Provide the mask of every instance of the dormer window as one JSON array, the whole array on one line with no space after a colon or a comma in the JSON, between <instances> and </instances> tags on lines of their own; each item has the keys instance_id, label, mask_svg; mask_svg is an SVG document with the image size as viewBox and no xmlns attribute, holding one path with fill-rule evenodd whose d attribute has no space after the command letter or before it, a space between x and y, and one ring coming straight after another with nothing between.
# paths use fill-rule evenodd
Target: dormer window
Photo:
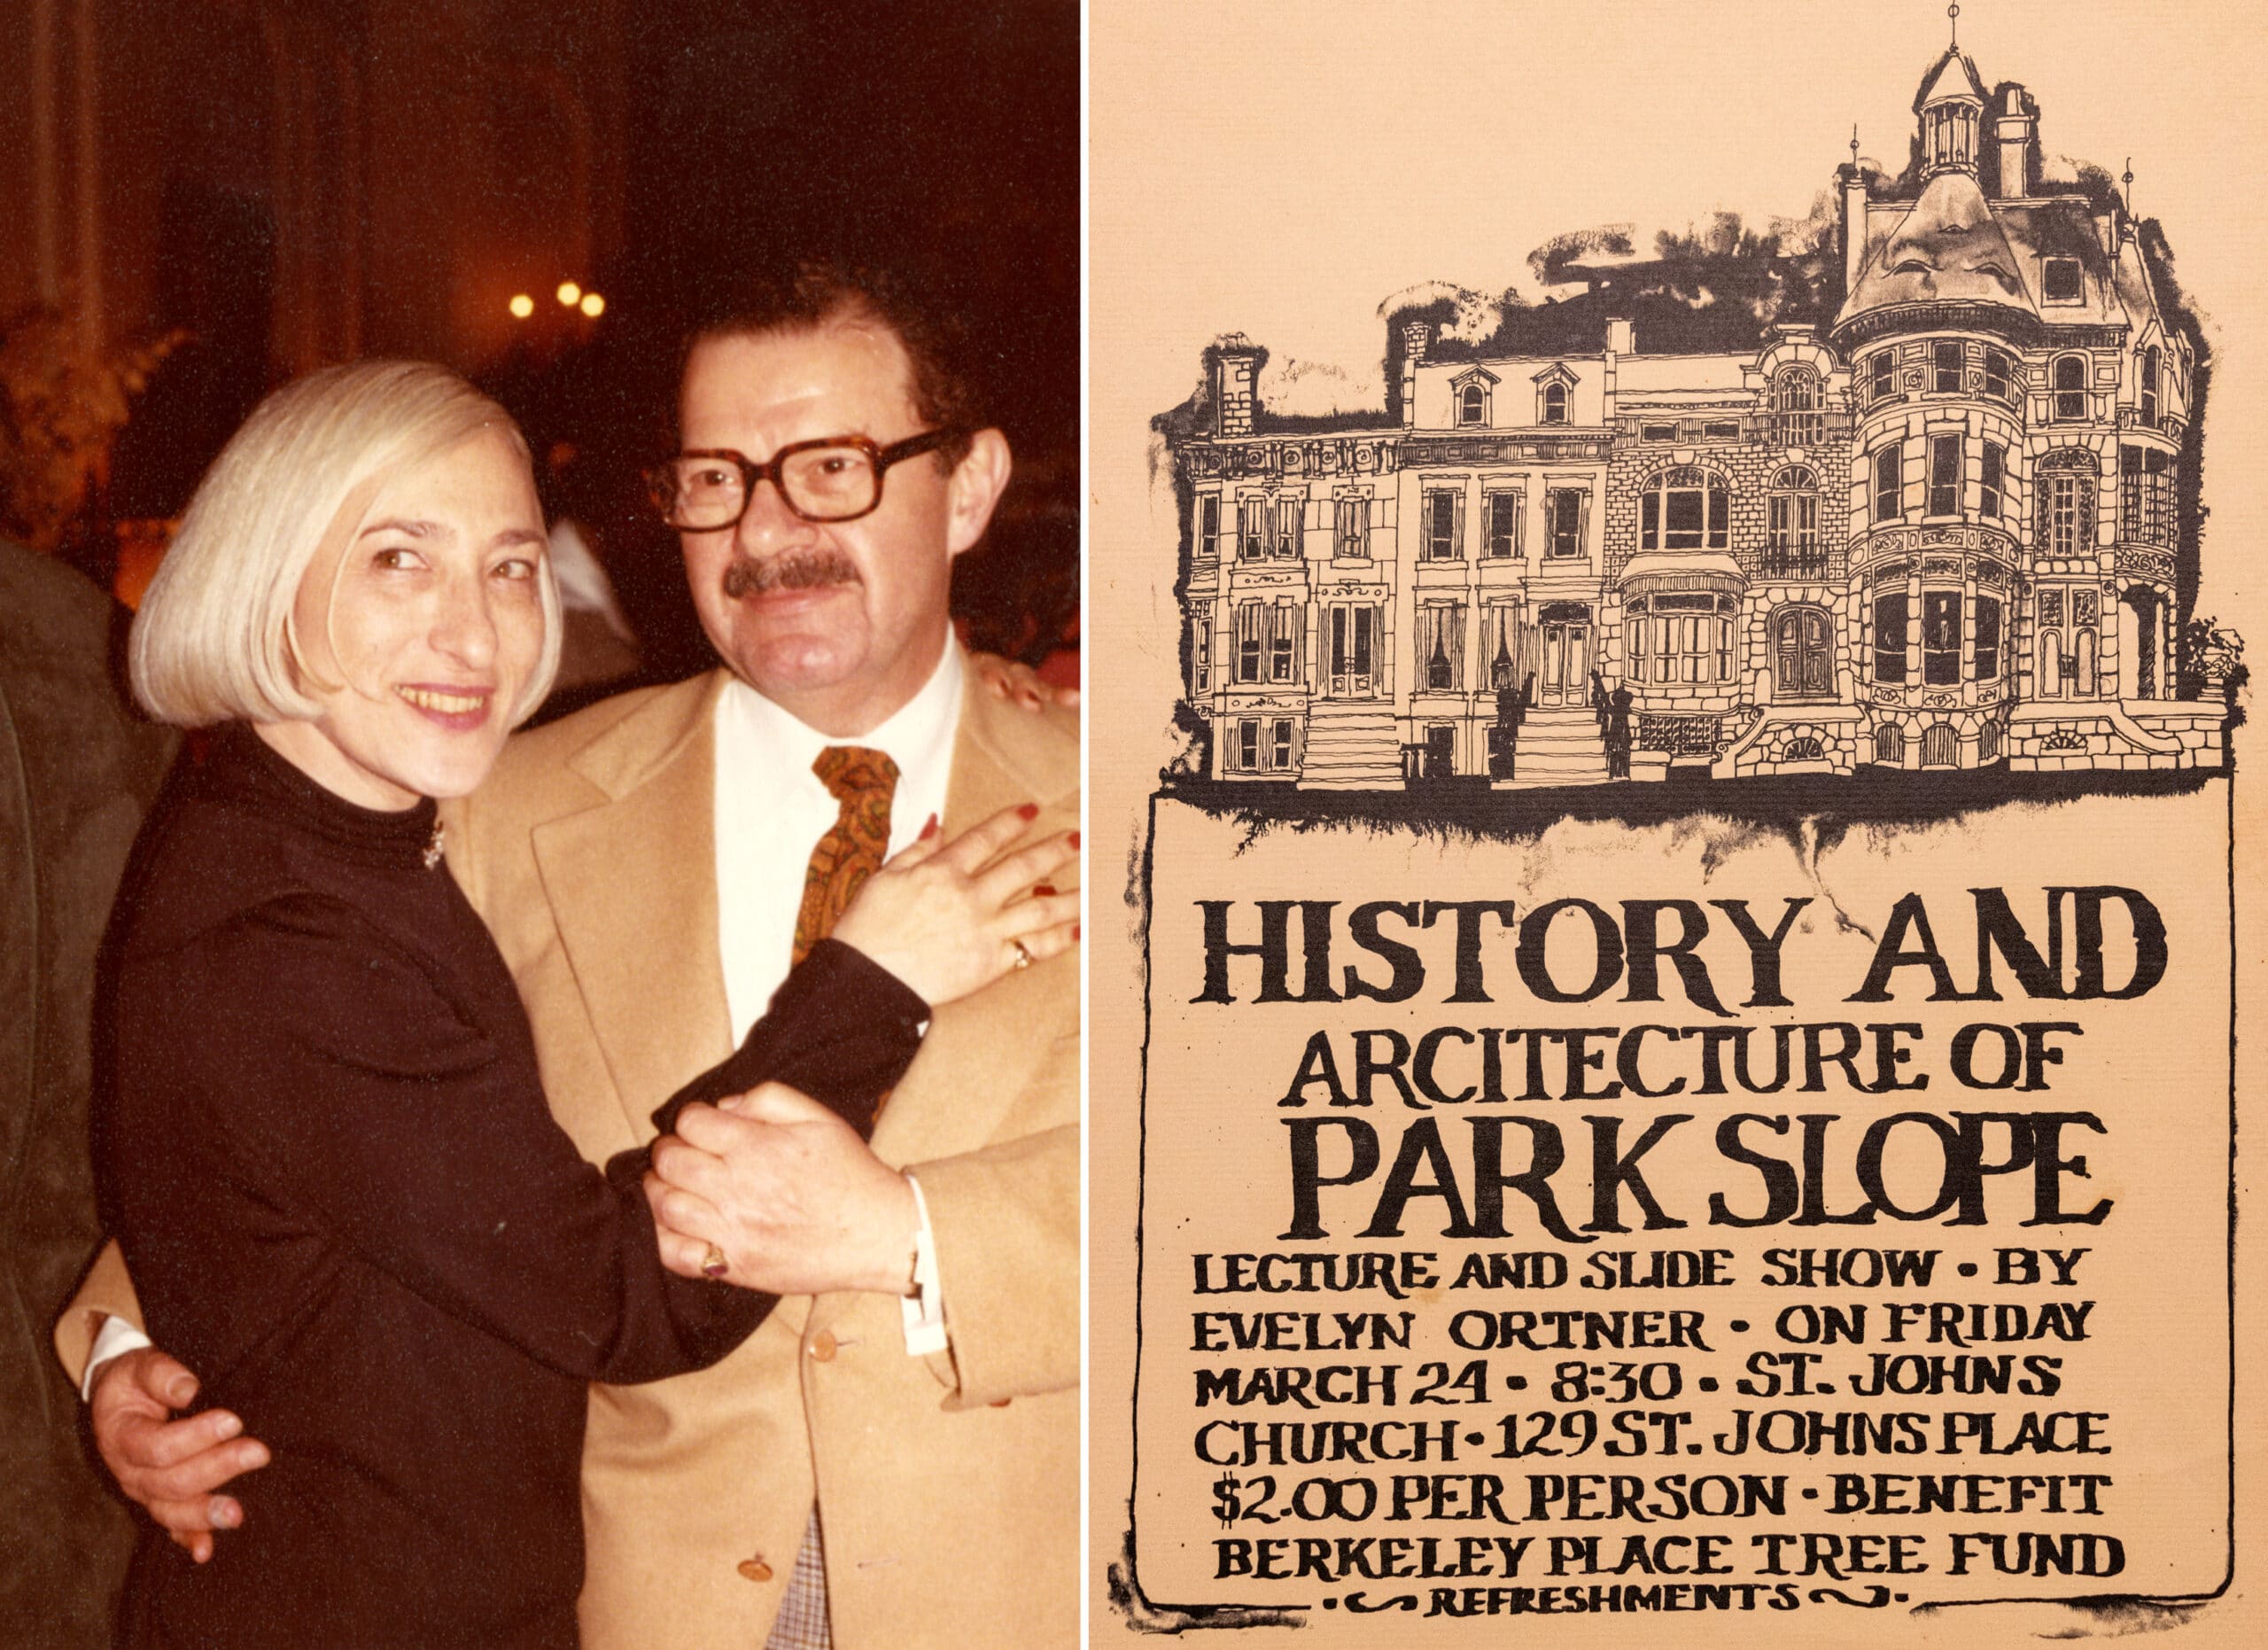
<instances>
[{"instance_id":1,"label":"dormer window","mask_svg":"<svg viewBox=\"0 0 2268 1650\"><path fill-rule=\"evenodd\" d=\"M1455 424L1461 428L1486 428L1491 422L1491 394L1497 377L1484 369L1474 367L1452 380Z\"/></svg>"},{"instance_id":2,"label":"dormer window","mask_svg":"<svg viewBox=\"0 0 2268 1650\"><path fill-rule=\"evenodd\" d=\"M2078 258L2050 257L2044 261L2042 292L2046 302L2062 304L2075 304L2084 301L2084 290L2080 261Z\"/></svg>"},{"instance_id":3,"label":"dormer window","mask_svg":"<svg viewBox=\"0 0 2268 1650\"><path fill-rule=\"evenodd\" d=\"M1534 381L1538 387L1536 423L1542 424L1565 424L1571 422L1571 393L1574 380L1574 374L1563 364L1556 363L1535 376Z\"/></svg>"}]
</instances>

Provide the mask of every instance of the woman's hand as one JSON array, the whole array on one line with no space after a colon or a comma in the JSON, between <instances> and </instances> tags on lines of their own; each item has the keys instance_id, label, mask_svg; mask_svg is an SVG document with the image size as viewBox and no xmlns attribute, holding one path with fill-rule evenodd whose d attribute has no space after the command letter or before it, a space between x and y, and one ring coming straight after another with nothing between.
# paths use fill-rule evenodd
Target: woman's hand
<instances>
[{"instance_id":1,"label":"woman's hand","mask_svg":"<svg viewBox=\"0 0 2268 1650\"><path fill-rule=\"evenodd\" d=\"M1050 879L1077 855L1078 833L1061 833L1008 853L1003 851L1027 831L1038 809L1028 805L1002 812L946 844L931 829L867 880L833 930L833 937L863 952L934 1007L971 994L1015 968L1054 956L1076 942L1079 904L1076 891L1059 893Z\"/></svg>"},{"instance_id":2,"label":"woman's hand","mask_svg":"<svg viewBox=\"0 0 2268 1650\"><path fill-rule=\"evenodd\" d=\"M1052 704L1069 710L1078 708L1082 693L1076 686L1062 687L1048 682L1029 666L1017 661L988 654L972 655L970 661L983 683L996 698L1014 702L1028 711L1037 712Z\"/></svg>"}]
</instances>

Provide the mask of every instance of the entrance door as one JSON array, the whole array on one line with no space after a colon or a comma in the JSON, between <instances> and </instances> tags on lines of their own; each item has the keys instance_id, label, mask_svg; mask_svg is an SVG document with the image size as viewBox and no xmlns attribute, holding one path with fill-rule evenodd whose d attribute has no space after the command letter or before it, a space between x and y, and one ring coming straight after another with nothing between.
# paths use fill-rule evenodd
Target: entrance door
<instances>
[{"instance_id":1,"label":"entrance door","mask_svg":"<svg viewBox=\"0 0 2268 1650\"><path fill-rule=\"evenodd\" d=\"M1331 610L1331 694L1336 697L1370 697L1375 694L1375 671L1377 611L1373 607L1333 606Z\"/></svg>"},{"instance_id":2,"label":"entrance door","mask_svg":"<svg viewBox=\"0 0 2268 1650\"><path fill-rule=\"evenodd\" d=\"M1590 665L1590 626L1588 621L1547 620L1542 624L1543 667L1538 681L1538 703L1550 705L1580 705L1588 704Z\"/></svg>"},{"instance_id":3,"label":"entrance door","mask_svg":"<svg viewBox=\"0 0 2268 1650\"><path fill-rule=\"evenodd\" d=\"M1821 610L1799 607L1781 612L1775 621L1775 639L1779 693L1783 697L1823 697L1832 691L1832 673L1828 617Z\"/></svg>"}]
</instances>

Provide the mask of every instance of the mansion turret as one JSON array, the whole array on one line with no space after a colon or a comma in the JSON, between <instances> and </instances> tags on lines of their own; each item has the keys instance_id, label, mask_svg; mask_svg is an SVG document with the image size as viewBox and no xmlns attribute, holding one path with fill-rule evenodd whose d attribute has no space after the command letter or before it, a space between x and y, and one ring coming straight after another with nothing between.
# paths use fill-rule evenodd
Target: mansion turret
<instances>
[{"instance_id":1,"label":"mansion turret","mask_svg":"<svg viewBox=\"0 0 2268 1650\"><path fill-rule=\"evenodd\" d=\"M1950 47L1921 83L1913 165L1896 180L1849 163L1838 168L1839 231L1807 318L1743 323L1739 347L1719 348L1603 310L1583 350L1503 353L1451 342L1427 319L1391 321L1387 411L1370 417L1274 418L1260 399L1261 349L1239 335L1212 346L1198 426L1172 439L1184 521L1184 678L1213 777L1351 789L1464 774L1521 787L1665 777L1674 767L1728 776L1884 768L2146 769L2220 765L2225 709L2183 680L2180 629L2194 595L2197 507L2183 486L2199 361L2153 239L2112 190L2041 183L2038 105L2020 85L1987 91L1966 54Z\"/></svg>"}]
</instances>

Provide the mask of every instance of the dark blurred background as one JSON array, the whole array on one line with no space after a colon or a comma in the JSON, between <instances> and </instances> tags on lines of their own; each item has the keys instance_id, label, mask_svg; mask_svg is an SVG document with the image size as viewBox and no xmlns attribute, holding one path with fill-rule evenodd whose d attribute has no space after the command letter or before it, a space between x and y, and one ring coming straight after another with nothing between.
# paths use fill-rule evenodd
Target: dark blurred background
<instances>
[{"instance_id":1,"label":"dark blurred background","mask_svg":"<svg viewBox=\"0 0 2268 1650\"><path fill-rule=\"evenodd\" d=\"M990 538L959 571L956 605L978 644L1076 670L1078 360L1078 9L1061 0L852 8L735 0L12 0L0 10L0 83L27 93L0 98L0 199L12 203L0 244L0 532L71 561L131 601L207 463L262 393L312 367L379 354L439 359L476 378L524 422L552 512L572 517L611 580L639 650L633 680L667 680L708 665L668 537L641 518L638 471L666 448L673 345L703 287L732 270L819 253L877 261L954 287L974 323L1018 472Z\"/></svg>"}]
</instances>

